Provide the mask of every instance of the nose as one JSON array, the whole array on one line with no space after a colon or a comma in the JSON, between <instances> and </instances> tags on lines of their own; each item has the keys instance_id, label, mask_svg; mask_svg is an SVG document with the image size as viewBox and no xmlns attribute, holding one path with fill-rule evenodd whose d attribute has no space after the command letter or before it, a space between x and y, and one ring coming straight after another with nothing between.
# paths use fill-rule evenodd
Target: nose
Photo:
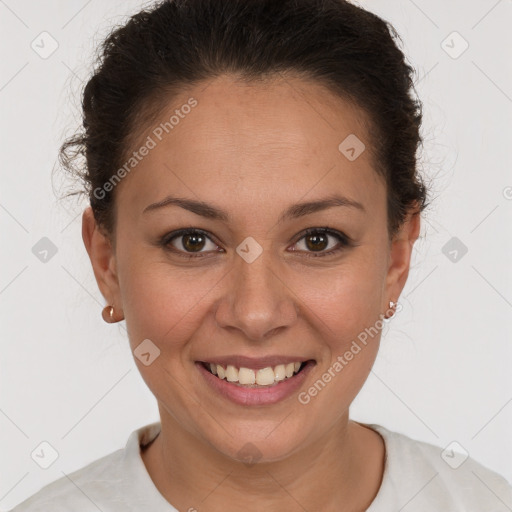
<instances>
[{"instance_id":1,"label":"nose","mask_svg":"<svg viewBox=\"0 0 512 512\"><path fill-rule=\"evenodd\" d=\"M255 341L263 341L275 333L293 325L297 319L297 310L295 296L285 280L277 265L272 265L270 251L265 251L254 261L250 263L236 255L234 263L235 267L228 275L226 287L216 310L215 317L217 323L221 328L240 331L244 339Z\"/></svg>"}]
</instances>

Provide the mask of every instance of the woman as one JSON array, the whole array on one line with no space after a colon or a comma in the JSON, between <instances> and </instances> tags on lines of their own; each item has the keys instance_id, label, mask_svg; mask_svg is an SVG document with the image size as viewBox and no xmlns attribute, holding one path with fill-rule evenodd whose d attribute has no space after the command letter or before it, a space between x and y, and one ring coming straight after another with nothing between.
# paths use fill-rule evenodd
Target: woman
<instances>
[{"instance_id":1,"label":"woman","mask_svg":"<svg viewBox=\"0 0 512 512\"><path fill-rule=\"evenodd\" d=\"M349 419L349 407L367 378L377 355L382 326L401 310L398 300L408 277L412 248L419 234L421 213L427 205L427 191L416 169L416 151L420 142L421 104L412 97L412 72L395 42L393 28L373 14L342 0L180 0L163 2L136 15L106 38L99 66L83 92L84 131L62 145L62 162L72 170L73 156L82 152L88 164L82 174L91 205L83 214L83 239L100 289L107 302L102 317L110 323L126 320L130 345L142 376L159 403L160 421L134 431L125 447L46 487L13 510L18 511L52 510L153 511L417 511L504 511L512 508L512 490L506 480L469 457L456 467L442 459L458 457L375 424L361 424Z\"/></svg>"}]
</instances>

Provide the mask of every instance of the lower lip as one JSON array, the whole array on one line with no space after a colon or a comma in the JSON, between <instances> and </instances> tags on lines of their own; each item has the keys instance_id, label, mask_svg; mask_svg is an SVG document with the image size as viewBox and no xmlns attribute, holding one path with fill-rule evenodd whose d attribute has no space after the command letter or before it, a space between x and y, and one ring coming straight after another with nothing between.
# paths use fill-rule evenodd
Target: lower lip
<instances>
[{"instance_id":1,"label":"lower lip","mask_svg":"<svg viewBox=\"0 0 512 512\"><path fill-rule=\"evenodd\" d=\"M202 363L196 362L195 364L208 384L213 390L237 404L242 405L268 405L276 403L287 398L300 388L304 381L315 364L313 361L308 361L302 370L293 376L282 381L277 384L267 387L255 388L243 387L219 378L211 373L204 367Z\"/></svg>"}]
</instances>

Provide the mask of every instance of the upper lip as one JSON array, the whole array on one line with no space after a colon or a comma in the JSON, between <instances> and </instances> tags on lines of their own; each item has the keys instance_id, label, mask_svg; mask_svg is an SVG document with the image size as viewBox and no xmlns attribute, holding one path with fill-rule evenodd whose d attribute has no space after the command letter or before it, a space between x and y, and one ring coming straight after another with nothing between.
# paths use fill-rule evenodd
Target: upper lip
<instances>
[{"instance_id":1,"label":"upper lip","mask_svg":"<svg viewBox=\"0 0 512 512\"><path fill-rule=\"evenodd\" d=\"M261 357L257 358L238 355L231 355L233 356L214 357L200 361L206 363L211 363L223 366L225 368L229 365L239 368L260 369L268 367L274 367L281 364L285 364L294 362L298 362L302 363L311 359L292 355L288 356L278 355Z\"/></svg>"}]
</instances>

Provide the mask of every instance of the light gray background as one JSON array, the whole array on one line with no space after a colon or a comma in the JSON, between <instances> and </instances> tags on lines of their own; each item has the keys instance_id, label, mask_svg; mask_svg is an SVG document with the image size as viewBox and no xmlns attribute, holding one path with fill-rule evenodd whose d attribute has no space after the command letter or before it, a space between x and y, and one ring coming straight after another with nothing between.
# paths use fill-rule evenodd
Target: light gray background
<instances>
[{"instance_id":1,"label":"light gray background","mask_svg":"<svg viewBox=\"0 0 512 512\"><path fill-rule=\"evenodd\" d=\"M473 0L409 0L386 2L371 0L359 4L391 21L403 38L408 58L418 71L417 88L425 110L422 164L426 177L434 179L434 198L415 248L410 276L400 300L404 308L385 332L377 363L352 409L353 419L379 424L444 448L456 440L471 456L512 481L512 374L510 367L512 352L512 236L512 181L510 148L512 101L511 43L512 0ZM141 379L129 349L124 324L106 325L100 315L104 301L97 287L81 238L81 212L85 203L57 202L50 179L60 142L78 126L79 90L91 69L93 50L112 26L144 5L138 0L0 1L2 45L0 91L2 159L1 163L0 220L2 233L0 303L2 321L0 423L0 508L6 511L51 481L123 446L133 429L158 419L156 401ZM58 460L45 471L29 455L44 440L59 452ZM50 238L58 252L44 263L31 250L42 237ZM30 47L32 42L49 50L50 40L40 41L45 30L58 42L58 49L45 60ZM454 262L442 252L453 236L469 249ZM470 46L460 56L465 39ZM61 193L58 179L53 186Z\"/></svg>"}]
</instances>

